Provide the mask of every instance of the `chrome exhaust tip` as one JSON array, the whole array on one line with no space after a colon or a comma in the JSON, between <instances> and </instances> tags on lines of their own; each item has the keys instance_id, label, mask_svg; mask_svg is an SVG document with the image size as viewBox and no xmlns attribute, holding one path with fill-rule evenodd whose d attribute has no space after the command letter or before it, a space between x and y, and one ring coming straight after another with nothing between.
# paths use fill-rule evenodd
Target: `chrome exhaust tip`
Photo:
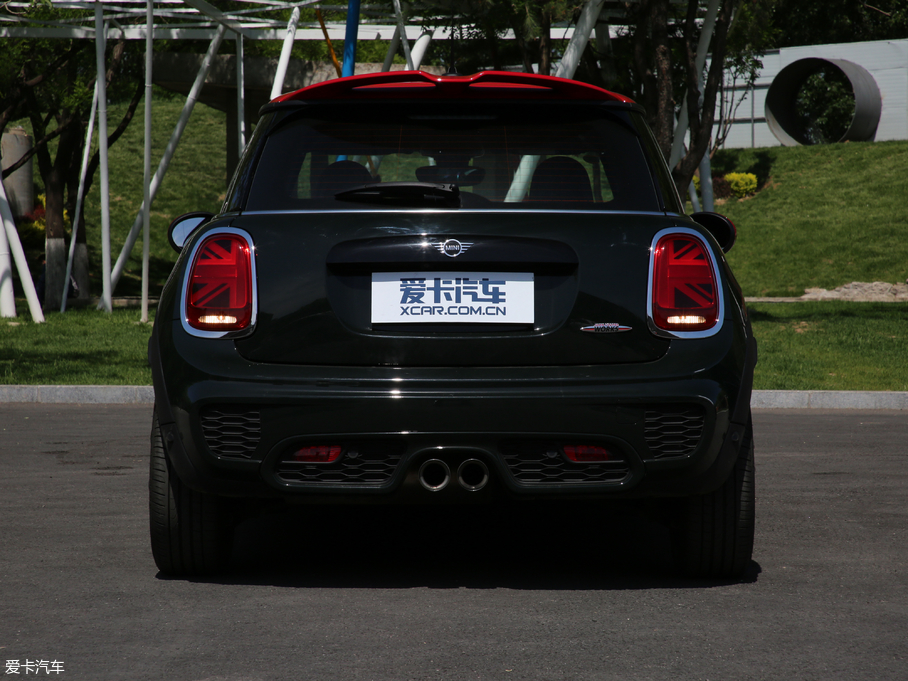
<instances>
[{"instance_id":1,"label":"chrome exhaust tip","mask_svg":"<svg viewBox=\"0 0 908 681\"><path fill-rule=\"evenodd\" d=\"M420 484L427 490L431 492L437 492L443 490L449 483L451 479L451 474L450 469L444 461L437 459L429 459L422 464L419 469L418 476Z\"/></svg>"},{"instance_id":2,"label":"chrome exhaust tip","mask_svg":"<svg viewBox=\"0 0 908 681\"><path fill-rule=\"evenodd\" d=\"M487 484L489 480L489 471L485 463L478 459L467 459L458 466L457 474L459 483L466 491L478 491L484 488Z\"/></svg>"}]
</instances>

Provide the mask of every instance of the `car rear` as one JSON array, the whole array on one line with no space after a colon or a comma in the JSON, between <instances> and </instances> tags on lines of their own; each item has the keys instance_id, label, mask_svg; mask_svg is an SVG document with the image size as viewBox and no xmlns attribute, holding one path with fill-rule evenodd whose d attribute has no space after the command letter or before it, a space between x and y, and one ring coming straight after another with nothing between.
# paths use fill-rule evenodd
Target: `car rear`
<instances>
[{"instance_id":1,"label":"car rear","mask_svg":"<svg viewBox=\"0 0 908 681\"><path fill-rule=\"evenodd\" d=\"M306 89L268 105L240 164L222 211L191 235L162 296L151 346L160 432L175 474L194 490L216 496L281 498L298 502L399 503L465 503L567 498L684 497L711 493L730 477L749 426L749 394L755 351L742 299L713 232L686 216L639 108L623 97L570 81L495 73L443 78L407 73L344 79Z\"/></svg>"}]
</instances>

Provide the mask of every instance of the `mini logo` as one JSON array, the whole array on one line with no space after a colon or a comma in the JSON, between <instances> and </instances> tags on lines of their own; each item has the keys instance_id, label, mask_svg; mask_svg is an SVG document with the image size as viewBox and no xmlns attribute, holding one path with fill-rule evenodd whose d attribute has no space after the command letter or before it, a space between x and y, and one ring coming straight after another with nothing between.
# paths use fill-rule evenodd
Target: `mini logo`
<instances>
[{"instance_id":1,"label":"mini logo","mask_svg":"<svg viewBox=\"0 0 908 681\"><path fill-rule=\"evenodd\" d=\"M437 242L432 245L441 253L449 257L456 257L465 252L473 245L472 242L461 242L455 239L449 239L443 242Z\"/></svg>"},{"instance_id":2,"label":"mini logo","mask_svg":"<svg viewBox=\"0 0 908 681\"><path fill-rule=\"evenodd\" d=\"M632 327L626 326L616 323L597 323L589 326L581 327L580 331L595 333L615 333L624 332L632 330Z\"/></svg>"}]
</instances>

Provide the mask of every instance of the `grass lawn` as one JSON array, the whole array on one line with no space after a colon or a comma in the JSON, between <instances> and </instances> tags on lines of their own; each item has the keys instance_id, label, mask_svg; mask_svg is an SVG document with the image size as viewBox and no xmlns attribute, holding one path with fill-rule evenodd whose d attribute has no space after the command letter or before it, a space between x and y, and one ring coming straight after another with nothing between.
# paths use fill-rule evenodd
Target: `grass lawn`
<instances>
[{"instance_id":1,"label":"grass lawn","mask_svg":"<svg viewBox=\"0 0 908 681\"><path fill-rule=\"evenodd\" d=\"M748 307L759 348L759 359L755 374L755 389L794 390L908 390L908 364L905 360L908 343L908 306L896 303L855 303L836 301L802 303L751 303Z\"/></svg>"},{"instance_id":2,"label":"grass lawn","mask_svg":"<svg viewBox=\"0 0 908 681\"><path fill-rule=\"evenodd\" d=\"M907 309L901 304L829 302L790 303L769 303L748 305L761 356L755 374L755 389L842 390L908 390L908 362L904 361L908 338ZM117 309L110 315L90 309L47 314L47 324L34 324L24 315L14 322L0 321L0 384L48 384L151 385L151 374L145 358L151 325L139 323L138 309Z\"/></svg>"},{"instance_id":3,"label":"grass lawn","mask_svg":"<svg viewBox=\"0 0 908 681\"><path fill-rule=\"evenodd\" d=\"M904 201L908 193L908 141L834 144L808 147L729 150L717 154L712 170L717 175L732 172L754 172L762 189L752 198L728 201L715 209L728 215L737 225L739 238L728 259L747 296L798 296L811 286L831 289L852 282L905 282L908 277L908 202Z\"/></svg>"},{"instance_id":4,"label":"grass lawn","mask_svg":"<svg viewBox=\"0 0 908 681\"><path fill-rule=\"evenodd\" d=\"M20 300L16 303L21 315L17 320L0 320L0 384L25 385L151 385L151 372L147 362L147 346L152 324L141 324L139 309L115 309L111 315L91 308L70 310L63 314L56 312L46 313L46 324L30 322L25 302ZM149 310L149 317L153 322L153 310Z\"/></svg>"}]
</instances>

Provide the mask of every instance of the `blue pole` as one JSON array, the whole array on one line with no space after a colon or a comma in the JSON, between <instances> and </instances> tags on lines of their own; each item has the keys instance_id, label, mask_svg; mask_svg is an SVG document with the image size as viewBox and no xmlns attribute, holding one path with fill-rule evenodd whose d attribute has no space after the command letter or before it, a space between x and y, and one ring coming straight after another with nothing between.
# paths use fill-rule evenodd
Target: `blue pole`
<instances>
[{"instance_id":1,"label":"blue pole","mask_svg":"<svg viewBox=\"0 0 908 681\"><path fill-rule=\"evenodd\" d=\"M356 56L356 47L360 9L360 0L348 0L348 11L346 23L346 30L344 44L344 54L342 72L342 77L345 77L354 75Z\"/></svg>"}]
</instances>

